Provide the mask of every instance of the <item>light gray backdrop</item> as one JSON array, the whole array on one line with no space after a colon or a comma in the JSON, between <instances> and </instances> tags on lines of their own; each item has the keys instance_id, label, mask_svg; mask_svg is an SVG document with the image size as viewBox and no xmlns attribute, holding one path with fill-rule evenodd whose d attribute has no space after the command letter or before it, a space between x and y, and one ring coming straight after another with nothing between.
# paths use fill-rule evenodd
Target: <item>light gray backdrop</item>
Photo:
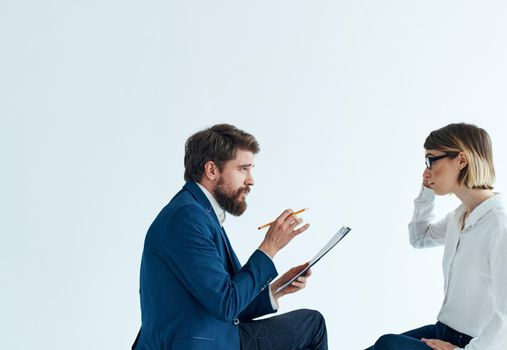
<instances>
[{"instance_id":1,"label":"light gray backdrop","mask_svg":"<svg viewBox=\"0 0 507 350\"><path fill-rule=\"evenodd\" d=\"M263 238L256 228L286 208L312 208L304 217L313 226L275 258L279 272L310 259L341 225L350 225L354 231L315 267L308 289L281 301L281 312L303 307L318 309L326 316L331 349L362 349L386 332L398 332L434 321L442 299L441 249L417 251L408 246L407 227L424 168L422 144L429 131L455 121L474 122L491 132L498 172L497 190L503 191L507 181L506 9L505 2L456 0L244 1L66 1L0 0L0 279L0 348L11 349L128 349L139 327L138 272L145 232L157 213L183 184L183 144L191 133L218 122L230 122L256 135L263 149L256 159L256 184L249 198L249 210L240 218L229 217L225 226L241 260L245 261ZM458 204L454 197L441 198L437 210L441 216Z\"/></svg>"}]
</instances>

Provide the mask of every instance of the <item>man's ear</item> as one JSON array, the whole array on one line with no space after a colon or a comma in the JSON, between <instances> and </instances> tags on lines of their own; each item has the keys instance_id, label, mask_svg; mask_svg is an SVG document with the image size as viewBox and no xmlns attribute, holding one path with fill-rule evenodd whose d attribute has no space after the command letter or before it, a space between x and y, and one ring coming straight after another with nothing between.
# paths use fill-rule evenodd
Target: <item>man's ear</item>
<instances>
[{"instance_id":1,"label":"man's ear","mask_svg":"<svg viewBox=\"0 0 507 350\"><path fill-rule=\"evenodd\" d=\"M209 161L205 163L204 168L204 173L203 175L209 180L213 182L219 179L220 172L216 163L212 161Z\"/></svg>"},{"instance_id":2,"label":"man's ear","mask_svg":"<svg viewBox=\"0 0 507 350\"><path fill-rule=\"evenodd\" d=\"M466 157L463 151L458 154L458 165L460 170L464 169L468 164L467 158Z\"/></svg>"}]
</instances>

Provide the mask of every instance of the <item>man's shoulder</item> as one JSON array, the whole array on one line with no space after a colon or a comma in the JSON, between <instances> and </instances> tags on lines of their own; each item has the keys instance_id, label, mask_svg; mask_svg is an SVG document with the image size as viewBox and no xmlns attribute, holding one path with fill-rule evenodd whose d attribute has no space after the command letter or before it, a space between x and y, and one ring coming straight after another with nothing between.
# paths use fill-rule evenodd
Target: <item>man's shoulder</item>
<instances>
[{"instance_id":1,"label":"man's shoulder","mask_svg":"<svg viewBox=\"0 0 507 350\"><path fill-rule=\"evenodd\" d=\"M184 188L179 191L179 192L175 194L166 207L171 207L178 208L187 205L199 205L198 201L196 199L192 194L192 193Z\"/></svg>"},{"instance_id":2,"label":"man's shoulder","mask_svg":"<svg viewBox=\"0 0 507 350\"><path fill-rule=\"evenodd\" d=\"M186 223L192 223L195 225L204 225L213 224L212 217L210 214L209 209L205 208L189 191L183 189L175 195L171 200L160 212L157 216L154 222L155 225L166 225L168 224L177 226Z\"/></svg>"},{"instance_id":3,"label":"man's shoulder","mask_svg":"<svg viewBox=\"0 0 507 350\"><path fill-rule=\"evenodd\" d=\"M172 198L172 199L158 214L148 230L146 238L146 242L155 247L168 239L178 239L183 238L182 231L188 233L193 232L197 234L202 234L206 236L211 235L214 230L214 226L210 216L206 209L187 191L182 190Z\"/></svg>"},{"instance_id":4,"label":"man's shoulder","mask_svg":"<svg viewBox=\"0 0 507 350\"><path fill-rule=\"evenodd\" d=\"M161 211L159 215L172 217L189 216L202 216L206 211L205 209L192 194L184 189L183 189L175 195L170 201Z\"/></svg>"}]
</instances>

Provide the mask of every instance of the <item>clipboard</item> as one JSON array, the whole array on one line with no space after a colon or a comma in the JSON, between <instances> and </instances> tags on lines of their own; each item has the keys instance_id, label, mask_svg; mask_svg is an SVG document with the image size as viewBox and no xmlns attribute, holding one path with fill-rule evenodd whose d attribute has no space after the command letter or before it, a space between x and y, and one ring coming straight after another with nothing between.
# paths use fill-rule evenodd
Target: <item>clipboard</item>
<instances>
[{"instance_id":1,"label":"clipboard","mask_svg":"<svg viewBox=\"0 0 507 350\"><path fill-rule=\"evenodd\" d=\"M306 273L306 271L314 265L325 255L333 248L350 232L351 228L344 226L338 230L338 231L331 239L316 255L309 263L309 265L283 285L276 290L275 294L279 292L287 287L300 276Z\"/></svg>"}]
</instances>

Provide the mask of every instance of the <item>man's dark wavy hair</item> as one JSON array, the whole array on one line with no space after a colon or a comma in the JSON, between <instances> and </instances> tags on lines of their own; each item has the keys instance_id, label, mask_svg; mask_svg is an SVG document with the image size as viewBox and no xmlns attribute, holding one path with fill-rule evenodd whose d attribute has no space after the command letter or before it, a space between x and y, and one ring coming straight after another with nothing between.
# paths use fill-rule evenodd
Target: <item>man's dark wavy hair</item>
<instances>
[{"instance_id":1,"label":"man's dark wavy hair","mask_svg":"<svg viewBox=\"0 0 507 350\"><path fill-rule=\"evenodd\" d=\"M200 182L204 173L204 165L209 161L213 161L221 171L225 162L235 158L238 149L250 151L256 155L260 150L259 144L254 136L229 124L218 124L196 133L187 139L185 146L185 153L184 162L185 170L184 177L185 181L193 181Z\"/></svg>"}]
</instances>

